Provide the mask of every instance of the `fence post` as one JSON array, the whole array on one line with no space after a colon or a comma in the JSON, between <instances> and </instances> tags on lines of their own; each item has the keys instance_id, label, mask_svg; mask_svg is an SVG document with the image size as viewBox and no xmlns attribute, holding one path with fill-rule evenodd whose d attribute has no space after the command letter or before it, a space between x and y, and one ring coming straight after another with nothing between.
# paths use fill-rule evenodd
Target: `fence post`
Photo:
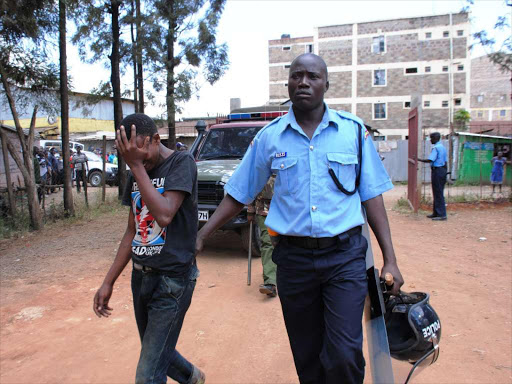
<instances>
[{"instance_id":1,"label":"fence post","mask_svg":"<svg viewBox=\"0 0 512 384\"><path fill-rule=\"evenodd\" d=\"M106 135L103 135L102 140L102 162L103 166L102 171L102 202L104 203L106 199Z\"/></svg>"}]
</instances>

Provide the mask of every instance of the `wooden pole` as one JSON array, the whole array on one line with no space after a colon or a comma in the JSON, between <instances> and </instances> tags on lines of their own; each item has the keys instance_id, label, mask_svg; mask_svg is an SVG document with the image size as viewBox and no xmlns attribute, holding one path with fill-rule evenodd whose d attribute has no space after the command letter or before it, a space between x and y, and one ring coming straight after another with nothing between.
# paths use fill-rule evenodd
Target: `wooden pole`
<instances>
[{"instance_id":1,"label":"wooden pole","mask_svg":"<svg viewBox=\"0 0 512 384\"><path fill-rule=\"evenodd\" d=\"M103 160L102 177L102 202L104 203L106 199L106 137L107 136L103 135L102 140L102 151L103 157L102 155Z\"/></svg>"},{"instance_id":2,"label":"wooden pole","mask_svg":"<svg viewBox=\"0 0 512 384\"><path fill-rule=\"evenodd\" d=\"M6 135L3 128L0 128L0 138L2 142L2 148L3 156L7 187L9 203L9 208L11 217L15 218L16 208L16 204L14 196L12 183L11 178L10 170L9 157L7 146L7 142Z\"/></svg>"}]
</instances>

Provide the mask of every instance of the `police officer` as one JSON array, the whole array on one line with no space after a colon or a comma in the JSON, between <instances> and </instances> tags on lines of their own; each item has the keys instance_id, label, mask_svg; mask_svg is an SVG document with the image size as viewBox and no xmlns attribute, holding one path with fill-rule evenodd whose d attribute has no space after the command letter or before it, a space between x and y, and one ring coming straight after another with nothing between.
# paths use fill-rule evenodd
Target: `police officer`
<instances>
[{"instance_id":1,"label":"police officer","mask_svg":"<svg viewBox=\"0 0 512 384\"><path fill-rule=\"evenodd\" d=\"M447 151L440 141L440 132L433 132L430 136L432 147L431 152L428 159L418 159L418 161L432 164L431 165L431 180L433 195L433 213L426 216L433 220L440 221L447 220L446 208L444 196L444 190L447 174Z\"/></svg>"},{"instance_id":2,"label":"police officer","mask_svg":"<svg viewBox=\"0 0 512 384\"><path fill-rule=\"evenodd\" d=\"M297 372L301 383L363 383L365 363L362 352L362 317L367 288L365 257L368 243L361 233L361 226L364 222L360 204L365 207L369 223L378 240L384 259L382 273L391 273L394 278L393 292L397 294L403 282L394 253L388 221L381 194L392 188L392 184L366 131L360 119L349 113L331 111L324 102L324 95L329 87L327 66L319 56L307 53L297 57L291 64L288 83L288 90L292 105L287 115L275 120L262 129L256 136L236 171L225 186L227 194L206 225L199 232L196 245L197 252L202 251L204 239L239 212L258 195L272 173L276 173L274 195L265 224L280 235L272 257L277 266L277 288ZM360 166L360 183L355 187ZM339 184L344 188L345 192L340 191ZM362 155L358 156L360 144Z\"/></svg>"}]
</instances>

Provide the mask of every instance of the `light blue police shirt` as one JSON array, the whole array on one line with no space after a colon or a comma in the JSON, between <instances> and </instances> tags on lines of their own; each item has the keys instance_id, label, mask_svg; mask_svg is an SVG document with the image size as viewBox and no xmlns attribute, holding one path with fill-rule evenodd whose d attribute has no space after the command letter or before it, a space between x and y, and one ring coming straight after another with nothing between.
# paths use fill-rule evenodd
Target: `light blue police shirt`
<instances>
[{"instance_id":1,"label":"light blue police shirt","mask_svg":"<svg viewBox=\"0 0 512 384\"><path fill-rule=\"evenodd\" d=\"M439 142L437 142L432 148L431 152L428 159L432 161L431 166L436 167L440 167L445 165L447 161L447 152L444 146Z\"/></svg>"},{"instance_id":2,"label":"light blue police shirt","mask_svg":"<svg viewBox=\"0 0 512 384\"><path fill-rule=\"evenodd\" d=\"M332 237L365 223L361 212L361 202L374 198L393 187L389 177L381 161L370 137L362 124L362 168L358 193L348 196L338 189L328 172L329 166L334 170L339 180L346 190L352 191L355 186L358 157L358 123L363 124L362 120L347 112L336 112L325 105L326 109L324 115L311 140L297 123L291 106L288 114L276 119L260 130L249 147L241 163L225 186L225 191L236 200L244 204L249 204L263 188L272 173L277 174L274 189L274 194L265 224L279 234L295 236L324 237Z\"/></svg>"}]
</instances>

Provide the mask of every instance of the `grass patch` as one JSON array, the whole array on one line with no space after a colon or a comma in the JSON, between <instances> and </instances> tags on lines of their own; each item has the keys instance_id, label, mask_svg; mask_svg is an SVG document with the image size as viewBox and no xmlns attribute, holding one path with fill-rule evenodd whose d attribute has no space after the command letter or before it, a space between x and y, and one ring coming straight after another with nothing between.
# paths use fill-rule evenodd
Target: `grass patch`
<instances>
[{"instance_id":1,"label":"grass patch","mask_svg":"<svg viewBox=\"0 0 512 384\"><path fill-rule=\"evenodd\" d=\"M398 212L405 213L407 212L408 213L412 212L411 207L407 198L403 197L401 197L396 201L394 207L393 205L393 210Z\"/></svg>"},{"instance_id":2,"label":"grass patch","mask_svg":"<svg viewBox=\"0 0 512 384\"><path fill-rule=\"evenodd\" d=\"M87 207L84 200L75 198L74 203L75 215L71 216L65 211L63 203L56 204L52 203L46 206L44 217L44 228L50 227L54 224L61 224L66 225L78 223L84 221L91 221L105 214L110 214L126 210L116 196L106 196L106 201L103 203L100 198L94 198L94 193L89 193L89 200L93 202ZM30 225L30 219L28 211L26 200L17 205L17 211L15 220L8 215L0 215L0 239L5 239L21 237L31 230ZM96 192L101 194L101 190Z\"/></svg>"}]
</instances>

